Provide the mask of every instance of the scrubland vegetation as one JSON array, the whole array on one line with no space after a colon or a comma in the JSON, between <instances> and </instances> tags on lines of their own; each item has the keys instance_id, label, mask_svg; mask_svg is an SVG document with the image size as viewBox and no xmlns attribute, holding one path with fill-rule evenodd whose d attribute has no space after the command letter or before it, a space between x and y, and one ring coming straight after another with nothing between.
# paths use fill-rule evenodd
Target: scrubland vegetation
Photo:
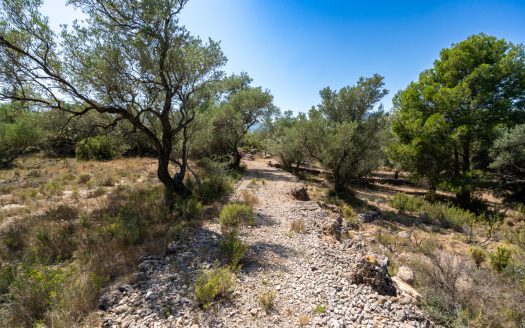
<instances>
[{"instance_id":1,"label":"scrubland vegetation","mask_svg":"<svg viewBox=\"0 0 525 328\"><path fill-rule=\"evenodd\" d=\"M60 36L52 31L38 9L39 1L5 1L0 6L0 325L65 327L99 325L95 311L102 290L117 279L131 281L140 256L163 253L169 242L192 233L204 219L218 218L222 234L220 245L225 260L198 275L193 291L204 309L231 295L249 247L240 237L240 229L255 224L254 206L261 201L255 194L244 191L241 202L222 205L242 174L241 159L248 152L270 153L285 168L307 181L311 198L339 206L352 228L370 230L377 250L389 257L391 275L401 266L410 266L416 275L413 284L422 296L421 305L444 326L522 327L525 320L525 47L483 34L474 35L442 51L432 67L394 97L393 111L385 111L380 101L388 92L379 73L337 90L321 89L321 103L298 115L276 108L270 91L251 85L252 79L244 72L228 76L221 70L226 60L217 41L203 42L178 24L177 16L186 1L127 2L121 1L69 1L87 15L87 22L67 28ZM270 288L259 297L265 312L271 313L277 293ZM358 214L372 210L381 213L372 223L361 223ZM290 221L290 234L306 232L305 222L300 219ZM298 317L299 325L308 325L308 315ZM320 304L315 311L324 314L325 306ZM267 182L253 179L252 186ZM380 169L389 177L377 175Z\"/></svg>"}]
</instances>

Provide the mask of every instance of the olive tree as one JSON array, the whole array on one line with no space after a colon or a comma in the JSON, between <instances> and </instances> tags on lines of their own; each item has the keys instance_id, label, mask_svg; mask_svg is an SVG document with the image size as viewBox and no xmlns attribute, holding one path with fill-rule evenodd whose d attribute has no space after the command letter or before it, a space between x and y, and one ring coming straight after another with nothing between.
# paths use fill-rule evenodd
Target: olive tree
<instances>
[{"instance_id":1,"label":"olive tree","mask_svg":"<svg viewBox=\"0 0 525 328\"><path fill-rule=\"evenodd\" d=\"M221 79L223 74L220 69L226 60L217 42L210 40L206 42L193 36L178 23L178 16L188 0L160 0L140 1L118 0L68 0L68 4L82 10L86 17L85 21L74 23L71 28L64 28L59 36L50 29L47 18L38 13L42 0L3 0L0 6L0 97L4 100L15 100L48 109L52 108L76 116L83 115L91 111L109 114L113 119L107 126L114 126L120 122L127 122L147 137L158 154L157 176L165 188L165 203L171 209L176 195L188 195L189 191L185 186L184 181L188 165L187 150L188 128L195 119L196 109L202 100L201 93L209 83ZM176 174L170 174L170 165L176 165ZM174 145L181 147L174 157ZM73 110L67 103L75 105Z\"/></svg>"},{"instance_id":2,"label":"olive tree","mask_svg":"<svg viewBox=\"0 0 525 328\"><path fill-rule=\"evenodd\" d=\"M380 100L389 92L384 87L383 77L376 74L368 78L361 77L355 85L344 87L337 92L326 88L320 91L322 102L316 109L312 109L309 114L309 122L304 146L310 156L315 158L332 171L336 192L342 192L346 184L353 179L364 176L380 166L384 160L387 131L387 120L381 106L374 111Z\"/></svg>"},{"instance_id":3,"label":"olive tree","mask_svg":"<svg viewBox=\"0 0 525 328\"><path fill-rule=\"evenodd\" d=\"M239 148L242 142L252 127L269 119L278 111L277 107L273 105L273 97L268 90L264 90L260 87L254 87L250 86L252 80L244 73L238 76L234 75L224 80L222 84L222 98L215 108L211 117L211 130L212 134L211 147L214 151L230 155L233 159L232 163L234 167L239 167L242 156Z\"/></svg>"}]
</instances>

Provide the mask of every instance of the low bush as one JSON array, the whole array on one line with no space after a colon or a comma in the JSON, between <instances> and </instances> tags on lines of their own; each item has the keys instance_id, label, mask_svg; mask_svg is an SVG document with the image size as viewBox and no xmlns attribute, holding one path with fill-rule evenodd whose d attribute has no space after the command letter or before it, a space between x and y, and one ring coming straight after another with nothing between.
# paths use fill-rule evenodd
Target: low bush
<instances>
[{"instance_id":1,"label":"low bush","mask_svg":"<svg viewBox=\"0 0 525 328\"><path fill-rule=\"evenodd\" d=\"M27 244L27 236L29 229L28 224L11 224L6 228L0 231L0 243L2 247L0 249L2 257L6 259L15 259L21 257L20 253L26 248Z\"/></svg>"},{"instance_id":2,"label":"low bush","mask_svg":"<svg viewBox=\"0 0 525 328\"><path fill-rule=\"evenodd\" d=\"M23 113L24 114L15 115L16 117L12 123L4 120L0 120L0 169L8 168L12 166L15 160L40 142L42 134L41 129L35 124L34 120L29 113ZM22 109L16 111L22 113Z\"/></svg>"},{"instance_id":3,"label":"low bush","mask_svg":"<svg viewBox=\"0 0 525 328\"><path fill-rule=\"evenodd\" d=\"M81 268L74 264L63 267L21 264L12 273L11 282L9 286L9 304L6 317L1 319L0 322L12 326L32 327L42 325L52 327L73 327L80 326L81 318L94 309L97 302L104 279L95 275L87 268Z\"/></svg>"},{"instance_id":4,"label":"low bush","mask_svg":"<svg viewBox=\"0 0 525 328\"><path fill-rule=\"evenodd\" d=\"M231 203L224 206L221 210L219 217L219 221L221 225L225 228L238 228L242 225L251 225L255 224L255 214L251 205L247 204L239 203Z\"/></svg>"},{"instance_id":5,"label":"low bush","mask_svg":"<svg viewBox=\"0 0 525 328\"><path fill-rule=\"evenodd\" d=\"M263 291L260 297L260 302L261 306L266 313L268 313L273 309L275 301L276 292L272 288L272 290Z\"/></svg>"},{"instance_id":6,"label":"low bush","mask_svg":"<svg viewBox=\"0 0 525 328\"><path fill-rule=\"evenodd\" d=\"M180 199L175 205L174 211L175 215L178 219L186 220L199 219L202 217L203 209L203 204L195 198L191 197L189 198Z\"/></svg>"},{"instance_id":7,"label":"low bush","mask_svg":"<svg viewBox=\"0 0 525 328\"><path fill-rule=\"evenodd\" d=\"M24 265L17 268L16 276L9 288L9 292L10 305L9 310L11 325L18 326L32 327L37 323L44 320L47 310L59 301L58 297L60 293L66 278L64 269L56 267L38 266L28 266Z\"/></svg>"},{"instance_id":8,"label":"low bush","mask_svg":"<svg viewBox=\"0 0 525 328\"><path fill-rule=\"evenodd\" d=\"M198 276L195 283L195 295L199 305L206 309L215 301L221 298L228 298L232 294L236 284L235 274L227 267L223 267L221 268L215 268L201 272Z\"/></svg>"},{"instance_id":9,"label":"low bush","mask_svg":"<svg viewBox=\"0 0 525 328\"><path fill-rule=\"evenodd\" d=\"M390 201L391 206L401 211L419 215L422 221L438 224L445 228L450 228L461 231L463 226L479 220L479 218L474 214L468 211L442 203L431 203L419 197L411 196L401 193L399 193L394 195Z\"/></svg>"},{"instance_id":10,"label":"low bush","mask_svg":"<svg viewBox=\"0 0 525 328\"><path fill-rule=\"evenodd\" d=\"M61 204L57 206L50 209L46 211L43 217L49 220L60 221L60 220L67 221L71 221L77 218L78 218L78 211L79 210L74 207L67 205Z\"/></svg>"},{"instance_id":11,"label":"low bush","mask_svg":"<svg viewBox=\"0 0 525 328\"><path fill-rule=\"evenodd\" d=\"M484 251L481 249L477 247L470 247L469 250L469 254L473 260L477 268L479 269L486 259L486 255Z\"/></svg>"},{"instance_id":12,"label":"low bush","mask_svg":"<svg viewBox=\"0 0 525 328\"><path fill-rule=\"evenodd\" d=\"M240 264L243 259L248 248L248 246L241 241L238 237L237 231L233 231L227 234L226 234L222 241L221 240L220 246L225 255L232 270L237 271L240 269Z\"/></svg>"},{"instance_id":13,"label":"low bush","mask_svg":"<svg viewBox=\"0 0 525 328\"><path fill-rule=\"evenodd\" d=\"M70 223L65 224L49 223L50 224L43 225L37 228L34 237L32 248L34 259L37 262L42 262L45 264L51 264L70 259L76 249L76 241L74 237L75 231L75 226Z\"/></svg>"},{"instance_id":14,"label":"low bush","mask_svg":"<svg viewBox=\"0 0 525 328\"><path fill-rule=\"evenodd\" d=\"M91 175L89 174L81 174L78 178L78 182L81 184L85 184L91 180Z\"/></svg>"},{"instance_id":15,"label":"low bush","mask_svg":"<svg viewBox=\"0 0 525 328\"><path fill-rule=\"evenodd\" d=\"M496 252L491 255L490 258L490 263L493 269L494 269L499 272L501 272L507 268L511 262L512 258L511 257L511 250L507 248L503 247L497 247Z\"/></svg>"},{"instance_id":16,"label":"low bush","mask_svg":"<svg viewBox=\"0 0 525 328\"><path fill-rule=\"evenodd\" d=\"M15 266L11 264L2 264L2 266L0 266L0 295L4 295L8 293L10 285L11 285L15 278Z\"/></svg>"},{"instance_id":17,"label":"low bush","mask_svg":"<svg viewBox=\"0 0 525 328\"><path fill-rule=\"evenodd\" d=\"M99 135L94 137L90 137L82 140L76 145L75 151L77 159L89 161L90 160L104 161L111 160L121 155L122 150L118 148L118 143L112 141L108 136Z\"/></svg>"},{"instance_id":18,"label":"low bush","mask_svg":"<svg viewBox=\"0 0 525 328\"><path fill-rule=\"evenodd\" d=\"M423 305L430 315L442 323L450 323L457 317L457 313L459 306L459 289L458 282L467 269L466 263L458 256L450 255L443 252L435 252L429 255L430 261L413 261L412 266L416 274L416 280L418 291L423 295Z\"/></svg>"},{"instance_id":19,"label":"low bush","mask_svg":"<svg viewBox=\"0 0 525 328\"><path fill-rule=\"evenodd\" d=\"M496 274L492 271L481 267L475 270L458 256L448 255L441 253L434 253L429 257L430 261L414 259L411 266L414 270L416 287L422 296L422 305L438 324L448 327L521 327L525 321L525 296L522 288L518 282L524 279L523 268L511 273L512 263L507 268L508 274Z\"/></svg>"},{"instance_id":20,"label":"low bush","mask_svg":"<svg viewBox=\"0 0 525 328\"><path fill-rule=\"evenodd\" d=\"M202 190L198 190L201 194L201 201L206 204L210 204L230 194L233 190L235 180L239 179L241 175L236 171L231 169L228 162L225 162L206 158L198 161L197 165L199 169L202 183Z\"/></svg>"},{"instance_id":21,"label":"low bush","mask_svg":"<svg viewBox=\"0 0 525 328\"><path fill-rule=\"evenodd\" d=\"M424 199L417 197L410 196L403 193L396 193L390 201L390 205L395 208L401 211L406 212L412 213L417 212L421 209L426 202Z\"/></svg>"}]
</instances>

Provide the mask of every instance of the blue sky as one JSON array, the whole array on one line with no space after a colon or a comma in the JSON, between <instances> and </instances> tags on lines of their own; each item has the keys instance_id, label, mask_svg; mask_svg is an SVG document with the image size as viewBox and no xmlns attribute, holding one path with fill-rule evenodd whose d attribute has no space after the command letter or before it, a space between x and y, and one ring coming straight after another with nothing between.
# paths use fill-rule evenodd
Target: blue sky
<instances>
[{"instance_id":1,"label":"blue sky","mask_svg":"<svg viewBox=\"0 0 525 328\"><path fill-rule=\"evenodd\" d=\"M269 0L190 0L181 16L181 21L193 34L221 41L222 48L229 60L225 68L228 73L246 71L254 80L253 84L270 89L275 98L275 104L283 110L304 111L320 102L319 90L327 86L338 89L346 85L354 84L359 76L369 76L375 73L385 76L386 87L391 93L382 100L386 109L391 108L391 98L398 91L417 78L421 71L432 66L440 50L473 34L483 32L517 43L525 43L525 1L437 1L431 0L403 1ZM45 0L43 12L48 15L53 26L70 22L80 14L69 8L65 8L65 0Z\"/></svg>"}]
</instances>

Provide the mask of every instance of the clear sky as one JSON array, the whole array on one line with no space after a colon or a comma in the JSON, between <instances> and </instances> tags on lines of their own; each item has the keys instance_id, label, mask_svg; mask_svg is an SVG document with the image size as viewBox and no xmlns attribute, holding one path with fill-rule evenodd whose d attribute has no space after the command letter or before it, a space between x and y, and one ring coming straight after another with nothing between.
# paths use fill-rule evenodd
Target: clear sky
<instances>
[{"instance_id":1,"label":"clear sky","mask_svg":"<svg viewBox=\"0 0 525 328\"><path fill-rule=\"evenodd\" d=\"M517 1L494 0L450 1L423 0L405 1L280 0L191 0L181 14L181 21L193 34L221 41L222 48L229 60L225 68L228 73L246 71L254 80L253 84L270 89L275 98L275 104L283 110L304 111L320 102L319 90L327 86L338 89L346 85L354 84L359 76L369 76L375 73L385 76L386 87L391 93L382 100L386 109L391 108L391 98L398 91L417 78L421 71L432 66L440 50L473 34L483 32L517 43L525 43L525 0ZM46 0L42 11L48 15L53 26L69 22L80 14L64 6L65 0Z\"/></svg>"}]
</instances>

